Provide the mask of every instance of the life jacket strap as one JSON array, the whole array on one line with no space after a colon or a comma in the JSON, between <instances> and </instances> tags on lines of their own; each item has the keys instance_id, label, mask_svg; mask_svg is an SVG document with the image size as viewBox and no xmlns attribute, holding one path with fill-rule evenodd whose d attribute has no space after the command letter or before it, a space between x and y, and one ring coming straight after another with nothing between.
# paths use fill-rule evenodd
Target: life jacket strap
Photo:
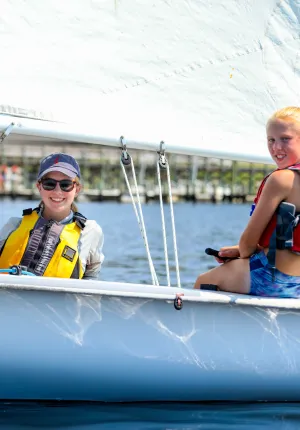
<instances>
[{"instance_id":1,"label":"life jacket strap","mask_svg":"<svg viewBox=\"0 0 300 430\"><path fill-rule=\"evenodd\" d=\"M73 279L80 279L80 261L78 257L74 268L70 278Z\"/></svg>"},{"instance_id":2,"label":"life jacket strap","mask_svg":"<svg viewBox=\"0 0 300 430\"><path fill-rule=\"evenodd\" d=\"M296 216L296 209L295 205L287 202L282 202L278 207L276 213L277 218L276 223L276 227L273 232L270 239L269 247L269 251L267 255L268 260L270 265L275 269L276 249L282 250L285 249L292 249L293 245L293 233L295 228L299 223L300 217L298 213Z\"/></svg>"},{"instance_id":3,"label":"life jacket strap","mask_svg":"<svg viewBox=\"0 0 300 430\"><path fill-rule=\"evenodd\" d=\"M83 230L85 226L87 219L87 218L82 215L82 214L78 212L74 212L73 217L73 222L75 222L81 230Z\"/></svg>"},{"instance_id":4,"label":"life jacket strap","mask_svg":"<svg viewBox=\"0 0 300 430\"><path fill-rule=\"evenodd\" d=\"M24 216L29 215L31 215L34 211L38 212L39 210L38 206L37 208L32 209L32 208L23 209L22 215Z\"/></svg>"}]
</instances>

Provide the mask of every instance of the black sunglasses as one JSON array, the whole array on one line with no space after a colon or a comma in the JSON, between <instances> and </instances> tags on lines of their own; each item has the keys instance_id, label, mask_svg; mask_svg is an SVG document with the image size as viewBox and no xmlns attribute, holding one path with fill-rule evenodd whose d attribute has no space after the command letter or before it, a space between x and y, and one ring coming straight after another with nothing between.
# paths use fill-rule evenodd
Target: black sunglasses
<instances>
[{"instance_id":1,"label":"black sunglasses","mask_svg":"<svg viewBox=\"0 0 300 430\"><path fill-rule=\"evenodd\" d=\"M46 179L42 179L38 182L40 182L44 190L49 191L51 191L55 189L57 184L59 184L61 190L65 192L69 192L73 190L76 183L76 181L74 180L66 179L60 180L56 180L52 178L44 178Z\"/></svg>"}]
</instances>

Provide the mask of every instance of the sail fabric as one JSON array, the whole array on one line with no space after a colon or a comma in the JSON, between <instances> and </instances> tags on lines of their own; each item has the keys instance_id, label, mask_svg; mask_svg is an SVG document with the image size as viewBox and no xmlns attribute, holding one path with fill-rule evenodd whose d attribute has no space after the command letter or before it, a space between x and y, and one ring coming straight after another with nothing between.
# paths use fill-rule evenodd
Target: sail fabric
<instances>
[{"instance_id":1,"label":"sail fabric","mask_svg":"<svg viewBox=\"0 0 300 430\"><path fill-rule=\"evenodd\" d=\"M121 136L139 141L164 142L180 147L191 147L229 155L242 154L252 160L258 155L268 159L265 134L265 123L274 110L289 105L300 105L300 0L73 0L2 0L0 19L1 60L0 77L0 103L7 106L43 112L46 117L81 125L87 129L93 128L99 135Z\"/></svg>"}]
</instances>

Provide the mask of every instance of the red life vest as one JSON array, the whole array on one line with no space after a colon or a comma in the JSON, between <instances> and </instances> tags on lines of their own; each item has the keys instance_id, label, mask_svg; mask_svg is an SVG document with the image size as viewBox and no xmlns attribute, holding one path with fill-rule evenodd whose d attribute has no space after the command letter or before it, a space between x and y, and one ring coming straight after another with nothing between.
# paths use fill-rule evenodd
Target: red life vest
<instances>
[{"instance_id":1,"label":"red life vest","mask_svg":"<svg viewBox=\"0 0 300 430\"><path fill-rule=\"evenodd\" d=\"M272 217L270 221L264 231L259 241L259 245L265 248L269 248L270 242L271 237L276 227L277 223L277 212L275 212ZM291 250L295 252L300 252L300 224L298 224L293 231L293 245ZM259 188L256 196L254 202L252 213L255 208L255 206L258 202L265 184L270 175L280 169L276 169L265 177L262 182ZM300 171L300 164L296 164L292 166L286 168L290 170Z\"/></svg>"}]
</instances>

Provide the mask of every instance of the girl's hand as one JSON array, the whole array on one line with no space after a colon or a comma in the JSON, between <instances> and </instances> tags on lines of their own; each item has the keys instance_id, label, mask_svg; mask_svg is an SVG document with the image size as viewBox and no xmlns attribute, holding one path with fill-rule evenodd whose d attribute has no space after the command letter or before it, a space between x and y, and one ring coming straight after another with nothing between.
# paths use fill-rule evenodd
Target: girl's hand
<instances>
[{"instance_id":1,"label":"girl's hand","mask_svg":"<svg viewBox=\"0 0 300 430\"><path fill-rule=\"evenodd\" d=\"M229 246L221 247L219 251L219 256L225 258L227 257L229 259L239 258L240 256L239 248L238 245L234 245L236 246ZM224 263L224 260L222 260L217 257L215 257L216 261L219 263Z\"/></svg>"}]
</instances>

